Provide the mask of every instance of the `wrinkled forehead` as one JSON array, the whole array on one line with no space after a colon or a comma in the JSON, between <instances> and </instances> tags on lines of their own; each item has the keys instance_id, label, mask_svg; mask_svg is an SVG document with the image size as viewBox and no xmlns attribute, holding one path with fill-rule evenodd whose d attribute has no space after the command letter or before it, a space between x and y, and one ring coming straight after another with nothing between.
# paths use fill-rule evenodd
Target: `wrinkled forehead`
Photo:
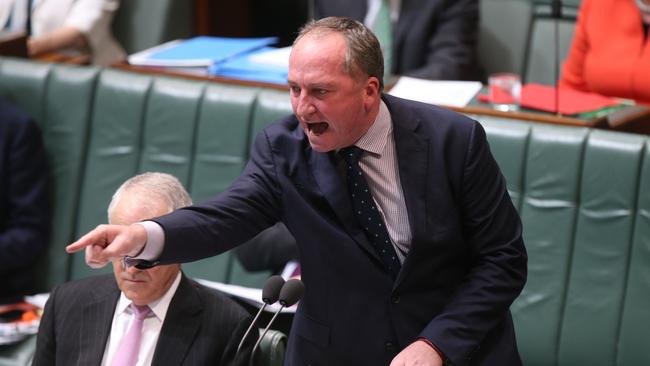
<instances>
[{"instance_id":1,"label":"wrinkled forehead","mask_svg":"<svg viewBox=\"0 0 650 366\"><path fill-rule=\"evenodd\" d=\"M296 42L291 53L289 63L289 74L308 72L312 70L327 69L331 72L335 72L339 71L346 75L353 76L350 65L347 43L345 39L339 32L327 31L321 32L313 31L306 34Z\"/></svg>"}]
</instances>

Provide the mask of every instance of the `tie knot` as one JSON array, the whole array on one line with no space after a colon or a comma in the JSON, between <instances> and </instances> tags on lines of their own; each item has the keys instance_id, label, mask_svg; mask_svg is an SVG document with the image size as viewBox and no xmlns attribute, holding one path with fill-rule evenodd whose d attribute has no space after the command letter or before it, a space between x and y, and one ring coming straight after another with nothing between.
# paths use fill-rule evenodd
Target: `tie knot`
<instances>
[{"instance_id":1,"label":"tie knot","mask_svg":"<svg viewBox=\"0 0 650 366\"><path fill-rule=\"evenodd\" d=\"M343 160L344 159L349 165L357 164L362 154L363 154L364 150L358 147L353 145L345 148L340 149L339 154Z\"/></svg>"},{"instance_id":2,"label":"tie knot","mask_svg":"<svg viewBox=\"0 0 650 366\"><path fill-rule=\"evenodd\" d=\"M151 312L151 308L147 305L137 305L133 303L131 303L130 307L136 319L141 319L139 320L146 318Z\"/></svg>"}]
</instances>

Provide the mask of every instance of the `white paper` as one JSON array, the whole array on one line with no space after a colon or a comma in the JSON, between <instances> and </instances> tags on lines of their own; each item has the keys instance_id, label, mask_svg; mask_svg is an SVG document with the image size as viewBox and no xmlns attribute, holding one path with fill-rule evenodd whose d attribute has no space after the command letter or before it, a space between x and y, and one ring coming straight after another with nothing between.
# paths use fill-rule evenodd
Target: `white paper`
<instances>
[{"instance_id":1,"label":"white paper","mask_svg":"<svg viewBox=\"0 0 650 366\"><path fill-rule=\"evenodd\" d=\"M482 83L477 81L444 81L428 80L409 77L401 77L389 92L389 94L399 97L431 104L444 106L463 107L467 105L482 88Z\"/></svg>"},{"instance_id":2,"label":"white paper","mask_svg":"<svg viewBox=\"0 0 650 366\"><path fill-rule=\"evenodd\" d=\"M208 287L216 289L229 295L243 300L255 306L260 307L265 303L262 300L262 289L245 287L241 286L226 284L218 282L195 278L196 281ZM265 311L275 313L281 306L277 303L266 306ZM298 305L294 305L290 307L282 309L280 313L295 313Z\"/></svg>"},{"instance_id":3,"label":"white paper","mask_svg":"<svg viewBox=\"0 0 650 366\"><path fill-rule=\"evenodd\" d=\"M289 58L292 47L283 47L271 51L261 52L255 54L250 57L250 61L261 64L275 66L279 67L288 68L289 64Z\"/></svg>"}]
</instances>

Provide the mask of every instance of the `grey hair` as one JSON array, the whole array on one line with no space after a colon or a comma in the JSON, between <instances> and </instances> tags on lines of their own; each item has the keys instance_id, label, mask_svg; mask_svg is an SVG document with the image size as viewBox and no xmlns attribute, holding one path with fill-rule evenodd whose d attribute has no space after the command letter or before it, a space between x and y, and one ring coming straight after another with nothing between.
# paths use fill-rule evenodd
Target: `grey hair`
<instances>
[{"instance_id":1,"label":"grey hair","mask_svg":"<svg viewBox=\"0 0 650 366\"><path fill-rule=\"evenodd\" d=\"M147 172L135 176L129 179L122 184L113 195L107 211L109 222L114 209L124 192L137 190L143 196L150 199L145 201L159 202L162 201L166 203L169 211L173 211L177 209L191 205L192 201L188 193L177 178L167 173Z\"/></svg>"},{"instance_id":2,"label":"grey hair","mask_svg":"<svg viewBox=\"0 0 650 366\"><path fill-rule=\"evenodd\" d=\"M338 33L342 35L346 41L347 47L344 63L345 72L349 75L353 77L360 72L370 77L375 77L379 80L381 92L383 89L384 62L379 41L376 37L365 25L358 21L343 17L328 17L317 20L313 20L304 25L300 30L298 36L294 42L294 47L298 41L308 34L319 36L325 35L329 33Z\"/></svg>"}]
</instances>

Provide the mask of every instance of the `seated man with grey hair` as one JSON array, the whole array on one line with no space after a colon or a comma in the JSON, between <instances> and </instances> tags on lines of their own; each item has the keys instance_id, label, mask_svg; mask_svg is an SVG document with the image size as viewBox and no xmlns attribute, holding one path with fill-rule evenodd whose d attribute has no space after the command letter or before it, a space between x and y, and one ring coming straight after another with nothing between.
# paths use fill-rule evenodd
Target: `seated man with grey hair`
<instances>
[{"instance_id":1,"label":"seated man with grey hair","mask_svg":"<svg viewBox=\"0 0 650 366\"><path fill-rule=\"evenodd\" d=\"M120 259L112 262L114 275L102 275L66 283L54 289L49 297L39 329L34 365L148 365L153 364L176 365L246 365L255 339L251 336L236 356L237 346L250 322L250 315L232 300L217 291L203 286L187 278L182 272L179 264L162 265L143 270L128 266ZM171 212L192 203L187 192L175 177L161 173L144 173L127 180L115 193L108 209L109 224L127 225Z\"/></svg>"}]
</instances>

